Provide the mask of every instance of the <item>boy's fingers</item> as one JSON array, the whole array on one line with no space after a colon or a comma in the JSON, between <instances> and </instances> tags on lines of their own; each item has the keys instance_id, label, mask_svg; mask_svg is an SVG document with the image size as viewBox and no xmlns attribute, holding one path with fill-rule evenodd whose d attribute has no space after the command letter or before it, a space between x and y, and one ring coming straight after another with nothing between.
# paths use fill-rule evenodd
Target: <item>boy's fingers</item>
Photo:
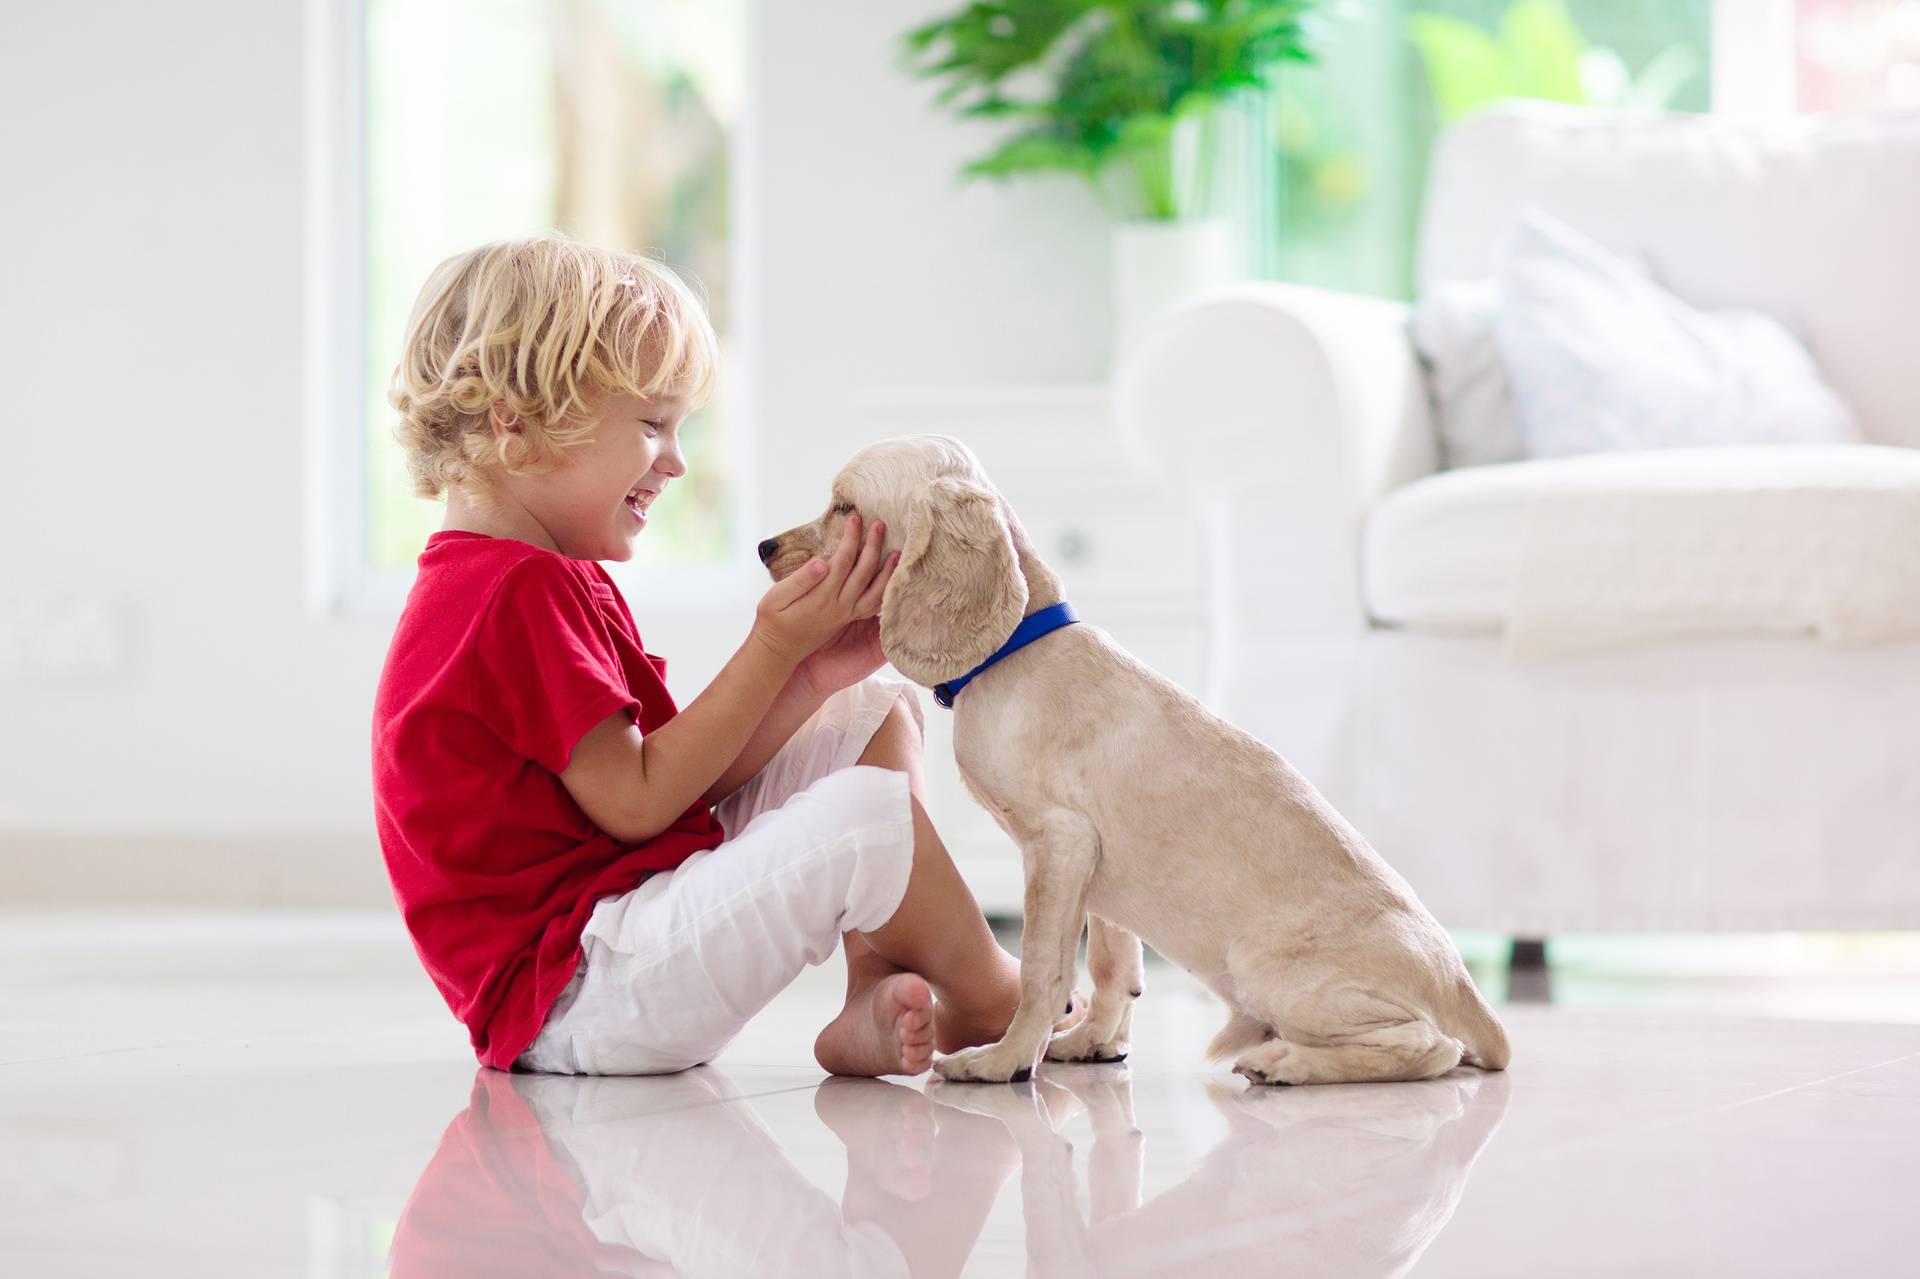
<instances>
[{"instance_id":1,"label":"boy's fingers","mask_svg":"<svg viewBox=\"0 0 1920 1279\"><path fill-rule=\"evenodd\" d=\"M842 598L852 595L856 600L863 595L879 565L884 538L884 523L875 521L869 525L858 557L843 587Z\"/></svg>"},{"instance_id":2,"label":"boy's fingers","mask_svg":"<svg viewBox=\"0 0 1920 1279\"><path fill-rule=\"evenodd\" d=\"M860 547L860 516L856 513L848 516L844 525L841 539L832 556L826 583L836 596L851 570L856 555Z\"/></svg>"},{"instance_id":3,"label":"boy's fingers","mask_svg":"<svg viewBox=\"0 0 1920 1279\"><path fill-rule=\"evenodd\" d=\"M826 578L826 561L815 558L773 586L768 594L776 610L783 609L809 593Z\"/></svg>"},{"instance_id":4,"label":"boy's fingers","mask_svg":"<svg viewBox=\"0 0 1920 1279\"><path fill-rule=\"evenodd\" d=\"M867 618L877 614L883 602L886 588L900 559L900 552L896 551L887 556L880 570L855 606L854 614L856 618Z\"/></svg>"}]
</instances>

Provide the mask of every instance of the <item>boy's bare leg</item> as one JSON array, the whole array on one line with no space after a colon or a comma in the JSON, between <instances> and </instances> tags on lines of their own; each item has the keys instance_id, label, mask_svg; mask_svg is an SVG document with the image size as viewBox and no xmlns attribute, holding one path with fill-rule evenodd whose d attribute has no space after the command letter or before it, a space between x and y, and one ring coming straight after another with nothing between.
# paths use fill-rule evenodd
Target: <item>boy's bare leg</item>
<instances>
[{"instance_id":1,"label":"boy's bare leg","mask_svg":"<svg viewBox=\"0 0 1920 1279\"><path fill-rule=\"evenodd\" d=\"M1000 948L924 811L920 765L920 726L903 701L895 701L859 761L904 772L914 807L914 860L904 900L889 922L869 935L844 932L840 939L847 958L847 1004L814 1041L814 1057L826 1071L839 1075L917 1075L932 1062L936 1038L943 1053L970 1043L992 1043L999 1031L969 1042L957 1038L973 1032L955 1022L965 1012L975 1020L994 1020L999 1001L1012 997L999 1021L1003 1030L1020 998L1020 963ZM965 900L948 906L950 932L955 920L975 919L986 942L983 950L976 936L971 950L948 956L909 944L913 936L903 932L890 955L870 944L870 937L890 936L916 892L924 895L930 882L950 897L955 888ZM957 983L942 982L924 963L974 962L980 969ZM1004 982L1004 989L979 990L979 973ZM926 871L945 863L947 877ZM933 1005L934 991L942 993L938 1013Z\"/></svg>"},{"instance_id":2,"label":"boy's bare leg","mask_svg":"<svg viewBox=\"0 0 1920 1279\"><path fill-rule=\"evenodd\" d=\"M915 844L908 889L891 919L863 937L877 955L929 980L936 997L936 1046L942 1053L997 1040L1011 1022L1020 998L1020 962L1000 946L917 797L912 798Z\"/></svg>"},{"instance_id":3,"label":"boy's bare leg","mask_svg":"<svg viewBox=\"0 0 1920 1279\"><path fill-rule=\"evenodd\" d=\"M848 1004L816 1041L816 1059L834 1073L917 1073L929 1063L913 1030L927 987L938 1000L933 1017L933 1045L943 1052L996 1040L1010 1023L1019 1000L1019 963L1000 946L925 813L919 724L903 700L891 710L858 762L907 772L912 800L915 840L909 884L900 907L884 925L865 934L843 934L848 965ZM1078 996L1074 1012L1084 1012Z\"/></svg>"}]
</instances>

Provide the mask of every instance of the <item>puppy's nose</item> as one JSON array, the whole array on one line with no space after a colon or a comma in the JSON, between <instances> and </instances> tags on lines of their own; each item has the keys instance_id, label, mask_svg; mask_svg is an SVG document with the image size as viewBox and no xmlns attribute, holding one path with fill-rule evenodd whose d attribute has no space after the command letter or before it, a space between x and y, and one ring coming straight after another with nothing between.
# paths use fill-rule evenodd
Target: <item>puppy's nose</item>
<instances>
[{"instance_id":1,"label":"puppy's nose","mask_svg":"<svg viewBox=\"0 0 1920 1279\"><path fill-rule=\"evenodd\" d=\"M778 538L768 538L758 544L758 554L763 565L769 563L778 550Z\"/></svg>"}]
</instances>

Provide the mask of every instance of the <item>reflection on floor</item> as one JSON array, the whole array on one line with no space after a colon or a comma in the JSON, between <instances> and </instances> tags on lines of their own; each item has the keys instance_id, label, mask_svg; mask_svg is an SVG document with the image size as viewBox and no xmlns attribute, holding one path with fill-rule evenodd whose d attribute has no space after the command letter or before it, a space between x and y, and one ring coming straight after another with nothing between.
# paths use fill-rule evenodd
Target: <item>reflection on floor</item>
<instances>
[{"instance_id":1,"label":"reflection on floor","mask_svg":"<svg viewBox=\"0 0 1920 1279\"><path fill-rule=\"evenodd\" d=\"M1128 1063L1045 1068L1032 1085L828 1080L807 1059L813 1033L837 1007L839 974L830 966L804 974L713 1066L660 1079L579 1079L478 1070L390 920L332 919L0 920L0 1078L0 1254L18 1274L574 1275L1230 1275L1888 1273L1906 1269L1920 1242L1920 1027L1716 1013L1723 978L1662 983L1662 1008L1507 1005L1515 1068L1411 1084L1260 1090L1197 1058L1220 1013L1178 970L1152 967ZM1865 1007L1881 977L1819 981Z\"/></svg>"},{"instance_id":2,"label":"reflection on floor","mask_svg":"<svg viewBox=\"0 0 1920 1279\"><path fill-rule=\"evenodd\" d=\"M1473 1163L1507 1108L1507 1077L1465 1075L1388 1090L1327 1089L1295 1096L1213 1080L1194 1090L1227 1130L1175 1187L1144 1195L1148 1140L1136 1121L1136 1086L1160 1107L1178 1087L1168 1078L1135 1086L1124 1066L1081 1066L1049 1072L1036 1084L1006 1088L932 1083L923 1091L887 1081L830 1079L812 1091L814 1116L843 1143L847 1167L842 1195L823 1194L788 1156L779 1137L724 1068L704 1067L657 1082L478 1073L469 1106L456 1118L412 1193L392 1244L393 1273L476 1274L516 1257L515 1273L643 1274L657 1260L686 1275L849 1274L956 1275L974 1254L1002 1186L1018 1172L1028 1270L1036 1274L1260 1274L1282 1255L1294 1274L1399 1274L1451 1217ZM1088 1210L1082 1215L1074 1145L1060 1135L1080 1115L1091 1132L1084 1163Z\"/></svg>"}]
</instances>

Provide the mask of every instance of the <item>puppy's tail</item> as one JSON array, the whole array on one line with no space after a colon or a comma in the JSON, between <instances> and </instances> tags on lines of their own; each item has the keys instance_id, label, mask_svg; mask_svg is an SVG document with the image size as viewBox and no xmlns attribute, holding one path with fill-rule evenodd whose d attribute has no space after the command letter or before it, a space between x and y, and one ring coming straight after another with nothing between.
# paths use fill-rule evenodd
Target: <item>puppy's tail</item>
<instances>
[{"instance_id":1,"label":"puppy's tail","mask_svg":"<svg viewBox=\"0 0 1920 1279\"><path fill-rule=\"evenodd\" d=\"M1463 1058L1467 1063L1488 1070L1505 1070L1511 1059L1510 1045L1503 1026L1469 977L1464 976L1456 990L1457 997L1453 1025L1447 1028L1448 1032L1463 1041L1466 1048Z\"/></svg>"},{"instance_id":2,"label":"puppy's tail","mask_svg":"<svg viewBox=\"0 0 1920 1279\"><path fill-rule=\"evenodd\" d=\"M1204 1053L1206 1060L1216 1060L1236 1055L1274 1037L1274 1033L1266 1024L1236 1009L1231 1012L1230 1020L1215 1036Z\"/></svg>"}]
</instances>

